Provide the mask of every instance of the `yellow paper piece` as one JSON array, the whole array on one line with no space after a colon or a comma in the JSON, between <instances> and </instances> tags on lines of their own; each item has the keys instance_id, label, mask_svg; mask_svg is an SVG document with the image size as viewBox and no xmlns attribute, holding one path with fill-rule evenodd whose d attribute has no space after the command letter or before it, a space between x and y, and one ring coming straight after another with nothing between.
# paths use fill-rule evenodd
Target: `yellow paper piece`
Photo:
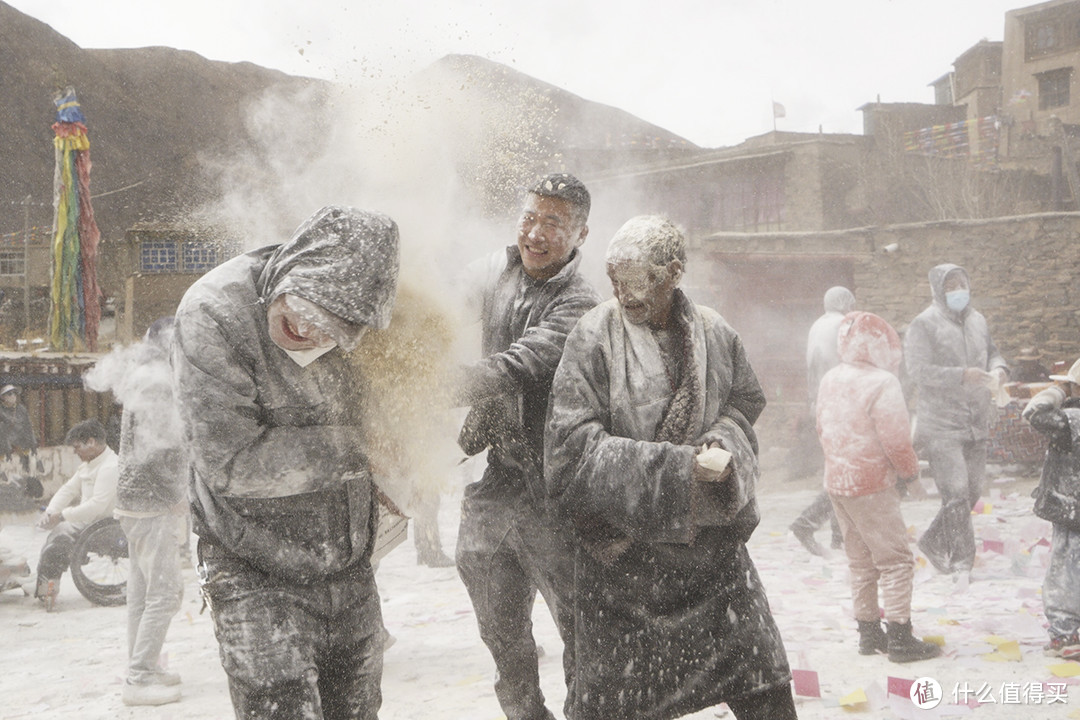
<instances>
[{"instance_id":1,"label":"yellow paper piece","mask_svg":"<svg viewBox=\"0 0 1080 720\"><path fill-rule=\"evenodd\" d=\"M926 635L922 636L922 640L926 642L932 643L940 647L944 647L945 643L945 639L943 635Z\"/></svg>"},{"instance_id":2,"label":"yellow paper piece","mask_svg":"<svg viewBox=\"0 0 1080 720\"><path fill-rule=\"evenodd\" d=\"M472 675L464 678L457 683L457 686L464 686L478 683L484 681L487 677L483 675Z\"/></svg>"},{"instance_id":3,"label":"yellow paper piece","mask_svg":"<svg viewBox=\"0 0 1080 720\"><path fill-rule=\"evenodd\" d=\"M868 702L868 700L864 690L861 688L839 699L839 704L842 706L850 706Z\"/></svg>"},{"instance_id":4,"label":"yellow paper piece","mask_svg":"<svg viewBox=\"0 0 1080 720\"><path fill-rule=\"evenodd\" d=\"M1080 675L1080 663L1072 662L1067 662L1049 666L1047 667L1055 677L1074 677Z\"/></svg>"},{"instance_id":5,"label":"yellow paper piece","mask_svg":"<svg viewBox=\"0 0 1080 720\"><path fill-rule=\"evenodd\" d=\"M993 503L983 503L983 514L992 514L993 507Z\"/></svg>"},{"instance_id":6,"label":"yellow paper piece","mask_svg":"<svg viewBox=\"0 0 1080 720\"><path fill-rule=\"evenodd\" d=\"M984 637L984 641L996 647L995 652L982 655L982 659L993 662L1022 661L1022 656L1018 641L1010 640L1000 636L994 635Z\"/></svg>"},{"instance_id":7,"label":"yellow paper piece","mask_svg":"<svg viewBox=\"0 0 1080 720\"><path fill-rule=\"evenodd\" d=\"M1009 641L998 645L996 653L1002 656L1009 661L1020 661L1022 656L1018 641Z\"/></svg>"},{"instance_id":8,"label":"yellow paper piece","mask_svg":"<svg viewBox=\"0 0 1080 720\"><path fill-rule=\"evenodd\" d=\"M959 622L953 619L949 618L939 618L937 622L941 625L953 625L951 626L959 625Z\"/></svg>"}]
</instances>

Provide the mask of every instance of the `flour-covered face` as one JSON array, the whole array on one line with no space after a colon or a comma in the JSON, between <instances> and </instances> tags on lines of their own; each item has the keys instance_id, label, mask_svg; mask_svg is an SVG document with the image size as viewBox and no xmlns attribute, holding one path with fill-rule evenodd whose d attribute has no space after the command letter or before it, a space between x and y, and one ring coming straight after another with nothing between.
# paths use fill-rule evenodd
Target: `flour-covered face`
<instances>
[{"instance_id":1,"label":"flour-covered face","mask_svg":"<svg viewBox=\"0 0 1080 720\"><path fill-rule=\"evenodd\" d=\"M303 351L330 348L338 344L347 350L354 348L366 328L348 323L317 305L295 295L286 293L277 297L267 309L268 328L271 339L282 349L288 351Z\"/></svg>"},{"instance_id":2,"label":"flour-covered face","mask_svg":"<svg viewBox=\"0 0 1080 720\"><path fill-rule=\"evenodd\" d=\"M644 324L654 328L665 327L669 318L676 288L681 277L682 263L676 260L665 266L659 266L640 259L623 259L607 263L607 274L612 283L613 293L620 305L624 316L633 324L639 325Z\"/></svg>"},{"instance_id":3,"label":"flour-covered face","mask_svg":"<svg viewBox=\"0 0 1080 720\"><path fill-rule=\"evenodd\" d=\"M547 280L557 274L566 264L575 248L583 244L588 233L588 228L576 218L573 205L566 199L529 194L519 220L518 233L518 246L524 270L530 276L538 280Z\"/></svg>"}]
</instances>

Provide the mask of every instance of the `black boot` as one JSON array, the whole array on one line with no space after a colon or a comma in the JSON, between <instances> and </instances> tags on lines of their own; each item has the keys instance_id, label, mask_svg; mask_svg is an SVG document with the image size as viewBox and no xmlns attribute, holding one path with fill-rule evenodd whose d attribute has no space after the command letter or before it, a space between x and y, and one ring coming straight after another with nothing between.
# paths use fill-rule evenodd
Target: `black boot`
<instances>
[{"instance_id":1,"label":"black boot","mask_svg":"<svg viewBox=\"0 0 1080 720\"><path fill-rule=\"evenodd\" d=\"M880 622L876 621L858 621L859 639L859 655L871 655L888 652L888 641L887 636Z\"/></svg>"},{"instance_id":2,"label":"black boot","mask_svg":"<svg viewBox=\"0 0 1080 720\"><path fill-rule=\"evenodd\" d=\"M816 540L814 536L814 529L810 526L804 524L797 520L789 528L805 549L812 554L820 557L824 557L826 553L822 547Z\"/></svg>"},{"instance_id":3,"label":"black boot","mask_svg":"<svg viewBox=\"0 0 1080 720\"><path fill-rule=\"evenodd\" d=\"M893 662L902 663L928 659L936 657L940 654L940 648L935 644L923 641L913 637L910 621L905 623L889 622L887 629L887 641L888 659Z\"/></svg>"}]
</instances>

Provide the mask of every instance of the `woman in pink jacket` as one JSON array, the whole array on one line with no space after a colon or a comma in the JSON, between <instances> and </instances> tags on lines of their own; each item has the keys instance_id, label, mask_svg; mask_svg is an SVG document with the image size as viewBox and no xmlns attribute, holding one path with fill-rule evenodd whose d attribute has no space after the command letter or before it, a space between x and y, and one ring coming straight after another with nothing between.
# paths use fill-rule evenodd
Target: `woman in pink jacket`
<instances>
[{"instance_id":1,"label":"woman in pink jacket","mask_svg":"<svg viewBox=\"0 0 1080 720\"><path fill-rule=\"evenodd\" d=\"M843 536L850 567L854 610L860 633L859 653L865 656L885 651L892 662L907 662L935 657L940 651L937 646L912 637L910 618L913 572L913 560L901 511L897 480L915 478L918 474L918 461L911 442L908 412L897 375L902 358L901 341L895 330L883 319L869 312L851 312L840 323L838 349L841 362L822 377L817 400L817 428L825 459L824 488L830 495ZM888 633L881 628L878 598L880 588Z\"/></svg>"}]
</instances>

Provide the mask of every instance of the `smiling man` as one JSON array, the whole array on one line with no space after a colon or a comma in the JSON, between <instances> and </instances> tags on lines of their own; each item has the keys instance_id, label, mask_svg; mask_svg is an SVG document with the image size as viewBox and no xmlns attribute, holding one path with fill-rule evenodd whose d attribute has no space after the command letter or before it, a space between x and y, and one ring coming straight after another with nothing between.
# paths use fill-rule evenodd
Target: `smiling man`
<instances>
[{"instance_id":1,"label":"smiling man","mask_svg":"<svg viewBox=\"0 0 1080 720\"><path fill-rule=\"evenodd\" d=\"M237 718L376 718L381 701L383 630L380 605L370 561L375 524L374 496L363 428L364 392L346 356L368 328L384 328L389 324L398 274L398 228L385 215L343 207L324 207L284 242L241 255L207 273L186 292L177 312L173 358L177 396L191 457L191 500L203 593L210 607Z\"/></svg>"},{"instance_id":2,"label":"smiling man","mask_svg":"<svg viewBox=\"0 0 1080 720\"><path fill-rule=\"evenodd\" d=\"M531 612L537 589L543 595L564 641L563 662L567 681L572 676L574 652L572 613L573 564L572 547L548 517L543 500L542 448L544 423L550 385L567 336L580 317L600 301L592 287L577 273L591 202L587 188L571 174L543 176L525 196L515 244L494 258L492 277L479 288L482 299L482 360L465 370L458 403L471 406L459 443L470 456L487 449L487 466L482 479L466 487L455 562L475 608L481 637L491 652L497 668L495 691L507 720L543 720L552 718L539 686L537 649L532 633Z\"/></svg>"}]
</instances>

